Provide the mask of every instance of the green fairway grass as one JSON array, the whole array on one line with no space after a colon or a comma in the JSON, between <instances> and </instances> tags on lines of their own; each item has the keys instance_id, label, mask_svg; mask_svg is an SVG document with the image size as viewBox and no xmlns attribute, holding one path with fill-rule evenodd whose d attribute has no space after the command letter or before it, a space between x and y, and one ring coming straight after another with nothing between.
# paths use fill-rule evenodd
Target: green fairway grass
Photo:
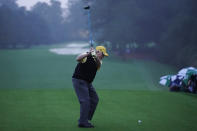
<instances>
[{"instance_id":1,"label":"green fairway grass","mask_svg":"<svg viewBox=\"0 0 197 131\"><path fill-rule=\"evenodd\" d=\"M142 91L120 90L107 90L97 89L100 98L100 102L96 111L92 123L97 127L91 130L102 131L139 131L177 131L194 131L197 129L196 120L197 99L196 95L179 93L175 93L156 91ZM75 131L82 130L77 128L77 120L79 116L79 105L76 97L72 89L59 89L55 88L47 89L12 89L1 89L0 96L0 106L1 104L0 113L1 116L0 121L0 130L3 131L71 131L69 130ZM138 120L142 120L141 126L137 122Z\"/></svg>"},{"instance_id":2,"label":"green fairway grass","mask_svg":"<svg viewBox=\"0 0 197 131\"><path fill-rule=\"evenodd\" d=\"M134 59L124 62L113 57L110 57L103 60L103 64L101 69L98 73L93 83L98 93L100 100L99 104L92 122L96 128L87 130L104 131L188 131L196 131L197 129L196 123L197 119L197 95L185 93L175 93L169 92L167 87L160 86L158 83L160 76L170 74L175 74L178 69L157 62L145 60L134 60ZM71 77L76 64L75 56L57 55L49 52L47 47L37 48L17 50L0 50L0 127L0 131L72 131L85 130L77 128L77 122L79 115L79 104L72 86ZM142 120L142 124L138 124L138 120Z\"/></svg>"},{"instance_id":3,"label":"green fairway grass","mask_svg":"<svg viewBox=\"0 0 197 131\"><path fill-rule=\"evenodd\" d=\"M1 79L0 87L9 88L72 88L71 78L75 67L77 63L75 59L76 56L57 55L49 52L47 48L43 49L39 49L19 50L0 50L0 58L1 62L0 69L0 81ZM101 69L96 76L94 84L96 88L107 89L115 89L150 90L161 90L162 88L158 83L160 76L175 72L175 70L171 67L151 61L136 60L132 60L125 62L119 60L113 59L109 57L109 58L104 59L103 64Z\"/></svg>"}]
</instances>

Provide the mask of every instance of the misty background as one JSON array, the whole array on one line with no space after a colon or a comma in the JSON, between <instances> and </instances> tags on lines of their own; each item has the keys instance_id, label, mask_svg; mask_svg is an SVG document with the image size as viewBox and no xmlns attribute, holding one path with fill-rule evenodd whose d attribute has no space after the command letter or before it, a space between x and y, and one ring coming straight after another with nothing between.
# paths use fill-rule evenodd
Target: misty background
<instances>
[{"instance_id":1,"label":"misty background","mask_svg":"<svg viewBox=\"0 0 197 131\"><path fill-rule=\"evenodd\" d=\"M42 2L36 3L30 10L25 7L19 7L16 0L0 0L0 49L16 49L31 48L32 46L43 45L49 45L73 41L88 41L89 36L88 27L87 12L82 8L87 5L91 5L91 17L93 34L93 38L96 44L101 44L106 46L112 54L124 60L135 58L153 60L179 67L190 66L197 66L196 57L197 59L197 36L196 38L197 30L197 15L196 0L168 0L164 1L160 0L123 0L119 1L109 0L68 0L68 9L67 14L59 1L55 0L51 0L49 4Z\"/></svg>"}]
</instances>

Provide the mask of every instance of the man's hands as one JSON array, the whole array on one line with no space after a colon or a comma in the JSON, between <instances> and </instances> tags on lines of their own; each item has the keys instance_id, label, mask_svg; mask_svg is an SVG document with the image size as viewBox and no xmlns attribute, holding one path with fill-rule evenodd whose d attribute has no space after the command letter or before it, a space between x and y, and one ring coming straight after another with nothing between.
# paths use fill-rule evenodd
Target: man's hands
<instances>
[{"instance_id":1,"label":"man's hands","mask_svg":"<svg viewBox=\"0 0 197 131\"><path fill-rule=\"evenodd\" d=\"M92 46L90 49L90 52L92 56L96 56L96 52L94 48Z\"/></svg>"}]
</instances>

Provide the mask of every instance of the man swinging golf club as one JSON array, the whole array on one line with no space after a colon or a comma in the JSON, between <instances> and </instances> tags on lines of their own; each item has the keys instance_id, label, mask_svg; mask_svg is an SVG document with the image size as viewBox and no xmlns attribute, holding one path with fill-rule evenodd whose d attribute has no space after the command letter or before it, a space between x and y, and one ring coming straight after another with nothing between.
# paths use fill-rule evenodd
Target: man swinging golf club
<instances>
[{"instance_id":1,"label":"man swinging golf club","mask_svg":"<svg viewBox=\"0 0 197 131\"><path fill-rule=\"evenodd\" d=\"M96 109L99 99L97 94L92 84L93 81L97 72L100 68L102 63L102 58L103 60L104 56L108 56L108 52L107 54L106 49L104 46L97 46L95 51L92 47L89 52L78 55L76 59L78 62L72 77L73 86L74 88L80 104L80 117L78 121L78 127L87 128L94 128L94 127L90 122L89 124L88 120L92 120L93 115Z\"/></svg>"}]
</instances>

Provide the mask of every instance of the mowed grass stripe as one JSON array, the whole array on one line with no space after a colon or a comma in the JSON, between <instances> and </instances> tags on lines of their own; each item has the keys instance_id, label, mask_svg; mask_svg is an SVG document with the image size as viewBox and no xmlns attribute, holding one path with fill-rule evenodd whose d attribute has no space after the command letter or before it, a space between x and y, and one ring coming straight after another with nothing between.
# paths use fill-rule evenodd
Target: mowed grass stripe
<instances>
[{"instance_id":1,"label":"mowed grass stripe","mask_svg":"<svg viewBox=\"0 0 197 131\"><path fill-rule=\"evenodd\" d=\"M100 101L93 120L96 128L92 130L115 131L119 131L126 130L131 131L133 130L138 131L142 130L147 131L157 130L164 131L168 130L171 131L177 130L182 131L195 131L197 127L195 123L197 119L196 120L197 99L196 95L191 94L177 93L158 91L142 91L120 90L109 90L97 89L100 99ZM60 131L67 130L78 131L77 124L77 120L79 116L79 105L73 89L48 88L36 89L4 89L0 89L0 106L1 104L0 113L1 118L0 121L0 127L1 131L16 131L23 130L34 131L39 130ZM137 120L142 120L142 124L138 125Z\"/></svg>"},{"instance_id":2,"label":"mowed grass stripe","mask_svg":"<svg viewBox=\"0 0 197 131\"><path fill-rule=\"evenodd\" d=\"M43 88L47 87L49 88L56 87L58 88L71 87L71 80L72 72L74 68L72 61L74 62L74 56L61 56L50 53L47 49L35 49L31 50L19 50L1 51L0 58L2 59L2 63L0 66L0 77L2 81L0 86L6 88L10 87L29 88L38 88L42 87Z\"/></svg>"},{"instance_id":3,"label":"mowed grass stripe","mask_svg":"<svg viewBox=\"0 0 197 131\"><path fill-rule=\"evenodd\" d=\"M31 49L27 50L1 50L0 57L1 61L0 70L0 78L1 80L0 87L7 88L43 88L72 88L71 78L75 67L77 63L74 56L57 55L49 52L48 49ZM161 87L158 83L160 76L168 74L174 71L172 67L161 64L151 61L136 60L132 60L125 62L109 57L104 59L103 64L101 69L98 73L95 79L94 84L96 88L105 89L121 89L144 90L157 90L166 89Z\"/></svg>"}]
</instances>

